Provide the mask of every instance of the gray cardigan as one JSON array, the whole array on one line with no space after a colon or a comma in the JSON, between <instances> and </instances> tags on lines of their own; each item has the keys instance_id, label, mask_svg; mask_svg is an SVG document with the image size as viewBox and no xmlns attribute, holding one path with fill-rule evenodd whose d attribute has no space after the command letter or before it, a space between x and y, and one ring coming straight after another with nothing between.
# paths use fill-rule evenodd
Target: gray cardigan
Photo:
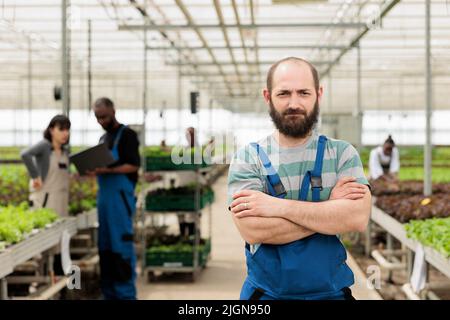
<instances>
[{"instance_id":1,"label":"gray cardigan","mask_svg":"<svg viewBox=\"0 0 450 320\"><path fill-rule=\"evenodd\" d=\"M48 173L50 161L50 157L52 150L52 144L46 139L44 139L32 146L23 150L21 153L21 157L24 163L27 168L28 172L32 179L39 177L45 182Z\"/></svg>"}]
</instances>

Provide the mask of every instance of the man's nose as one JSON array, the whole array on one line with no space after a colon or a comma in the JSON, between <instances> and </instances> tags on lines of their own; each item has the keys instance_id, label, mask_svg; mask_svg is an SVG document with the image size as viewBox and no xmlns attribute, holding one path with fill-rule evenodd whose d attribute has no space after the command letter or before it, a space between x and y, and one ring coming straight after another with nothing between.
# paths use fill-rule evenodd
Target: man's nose
<instances>
[{"instance_id":1,"label":"man's nose","mask_svg":"<svg viewBox=\"0 0 450 320\"><path fill-rule=\"evenodd\" d=\"M301 99L296 95L291 95L291 98L290 96L288 107L292 109L304 109L302 103Z\"/></svg>"}]
</instances>

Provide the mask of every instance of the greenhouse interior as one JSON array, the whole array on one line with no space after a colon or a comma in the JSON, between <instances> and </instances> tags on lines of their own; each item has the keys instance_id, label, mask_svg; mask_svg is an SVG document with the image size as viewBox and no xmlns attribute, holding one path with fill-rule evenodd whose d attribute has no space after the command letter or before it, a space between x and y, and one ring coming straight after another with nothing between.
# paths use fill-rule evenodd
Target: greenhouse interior
<instances>
[{"instance_id":1,"label":"greenhouse interior","mask_svg":"<svg viewBox=\"0 0 450 320\"><path fill-rule=\"evenodd\" d=\"M0 0L0 300L450 300L450 98L450 0Z\"/></svg>"}]
</instances>

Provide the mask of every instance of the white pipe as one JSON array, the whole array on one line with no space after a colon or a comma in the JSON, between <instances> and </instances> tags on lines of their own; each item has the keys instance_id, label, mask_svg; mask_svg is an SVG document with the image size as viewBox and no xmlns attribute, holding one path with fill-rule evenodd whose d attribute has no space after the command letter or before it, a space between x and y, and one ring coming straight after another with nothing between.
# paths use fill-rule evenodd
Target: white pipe
<instances>
[{"instance_id":1,"label":"white pipe","mask_svg":"<svg viewBox=\"0 0 450 320\"><path fill-rule=\"evenodd\" d=\"M390 270L400 270L405 269L406 265L404 263L400 263L396 262L395 263L391 262L388 261L379 250L373 250L371 254L372 256L378 263L381 267Z\"/></svg>"},{"instance_id":2,"label":"white pipe","mask_svg":"<svg viewBox=\"0 0 450 320\"><path fill-rule=\"evenodd\" d=\"M407 283L402 286L402 290L406 295L409 300L421 300L420 298L413 290L410 283Z\"/></svg>"},{"instance_id":3,"label":"white pipe","mask_svg":"<svg viewBox=\"0 0 450 320\"><path fill-rule=\"evenodd\" d=\"M47 289L45 290L40 294L36 297L34 297L34 300L48 300L60 291L66 286L68 278L64 277L62 277L59 281L52 285Z\"/></svg>"},{"instance_id":4,"label":"white pipe","mask_svg":"<svg viewBox=\"0 0 450 320\"><path fill-rule=\"evenodd\" d=\"M427 293L427 297L431 300L442 300L432 291L428 291Z\"/></svg>"}]
</instances>

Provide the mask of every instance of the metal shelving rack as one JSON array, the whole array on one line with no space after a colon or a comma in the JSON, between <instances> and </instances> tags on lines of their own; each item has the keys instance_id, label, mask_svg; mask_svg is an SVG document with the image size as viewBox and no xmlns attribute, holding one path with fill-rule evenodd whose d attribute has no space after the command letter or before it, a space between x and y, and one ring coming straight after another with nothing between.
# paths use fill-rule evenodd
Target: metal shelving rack
<instances>
[{"instance_id":1,"label":"metal shelving rack","mask_svg":"<svg viewBox=\"0 0 450 320\"><path fill-rule=\"evenodd\" d=\"M77 224L77 229L79 230L83 230L93 228L97 228L98 226L98 217L97 210L98 209L94 208L90 210L89 211L83 212L77 215L76 214Z\"/></svg>"},{"instance_id":2,"label":"metal shelving rack","mask_svg":"<svg viewBox=\"0 0 450 320\"><path fill-rule=\"evenodd\" d=\"M40 230L35 234L30 235L29 237L18 243L6 248L4 251L0 252L0 290L2 294L0 299L8 299L7 288L7 276L14 272L15 267L48 250L60 243L63 232L67 231L71 237L76 235L79 230L84 230L98 227L97 209L94 209L81 213L74 217L64 218L57 221L48 227Z\"/></svg>"},{"instance_id":3,"label":"metal shelving rack","mask_svg":"<svg viewBox=\"0 0 450 320\"><path fill-rule=\"evenodd\" d=\"M72 236L77 233L77 222L76 218L64 218L54 223L47 228L39 230L36 234L32 234L27 238L20 242L7 248L4 252L0 253L0 269L1 299L8 299L7 288L7 281L6 276L13 272L15 267L27 261L33 257L59 244L63 233L67 232Z\"/></svg>"},{"instance_id":4,"label":"metal shelving rack","mask_svg":"<svg viewBox=\"0 0 450 320\"><path fill-rule=\"evenodd\" d=\"M211 167L207 167L205 168L197 168L194 170L166 170L150 171L153 173L157 173L161 174L178 172L195 171L196 175L195 206L195 211L154 211L146 209L146 202L144 198L141 204L142 208L142 212L141 219L143 227L142 237L141 241L142 245L142 275L151 279L154 273L154 272L173 273L190 273L194 282L199 273L206 265L211 256L208 252L208 256L203 265L199 265L200 258L199 254L201 223L200 218L202 214L202 210L200 204L201 198L200 194L202 186L201 181L201 175L204 173L208 173ZM185 214L195 214L195 232L193 251L193 266L178 266L168 263L167 265L159 266L155 266L147 265L146 253L147 245L146 216L149 214L174 214L178 215ZM209 228L207 241L211 242L212 218L212 209L211 204L209 201L203 209L207 209L208 212Z\"/></svg>"}]
</instances>

